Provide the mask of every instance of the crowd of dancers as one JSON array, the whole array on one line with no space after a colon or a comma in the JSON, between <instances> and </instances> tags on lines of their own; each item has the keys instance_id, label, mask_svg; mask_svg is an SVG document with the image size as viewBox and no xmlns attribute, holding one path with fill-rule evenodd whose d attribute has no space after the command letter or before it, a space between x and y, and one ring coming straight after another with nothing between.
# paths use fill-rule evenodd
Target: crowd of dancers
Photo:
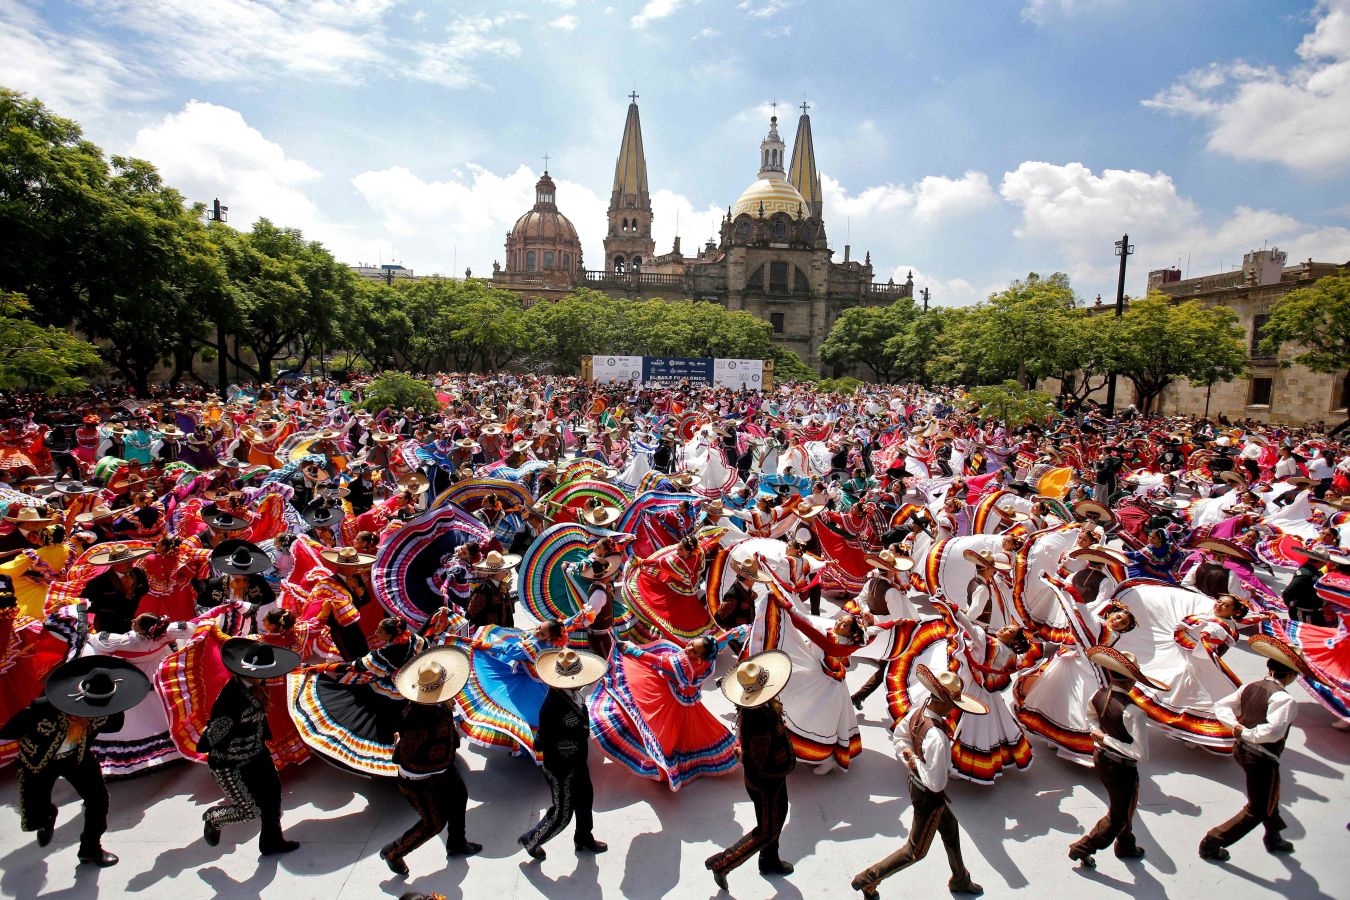
<instances>
[{"instance_id":1,"label":"crowd of dancers","mask_svg":"<svg viewBox=\"0 0 1350 900\"><path fill-rule=\"evenodd\" d=\"M1243 772L1248 805L1197 839L1199 857L1224 861L1232 844L1259 825L1270 853L1292 852L1279 811L1279 758L1295 712L1294 681L1345 723L1350 699L1350 456L1329 436L1295 428L1102 415L1090 406L1013 429L975 415L959 391L869 386L848 397L793 384L762 393L684 384L650 388L539 377L447 375L436 380L438 411L369 407L360 384L306 382L231 389L228 400L182 394L152 400L13 396L0 429L0 763L17 765L21 823L45 847L54 837L53 783L65 777L84 802L79 862L107 867L119 860L105 848L109 778L137 777L185 759L208 766L223 799L202 813L202 840L216 846L229 824L259 819L261 854L296 851L282 829L281 777L312 757L357 776L394 779L416 821L379 853L393 873L408 876L407 854L442 833L451 857L482 850L466 833L467 786L455 762L461 742L534 761L550 793L550 806L518 842L533 859L571 823L577 853L605 852L593 829L590 749L670 789L740 770L755 811L755 829L705 863L718 887L752 855L767 878L792 874L778 850L794 768L844 780L861 749L859 709L881 689L897 760L907 770L914 815L905 844L851 881L866 898L942 838L955 892L981 893L963 859L948 777L989 784L1049 751L1095 770L1108 795L1108 813L1066 853L1084 867L1109 846L1123 860L1144 857L1131 828L1151 733L1232 756ZM1223 657L1242 638L1267 660L1267 678L1242 685ZM721 654L733 659L717 686L738 711L732 728L702 703ZM1270 587L1281 568L1292 576L1282 593Z\"/></svg>"}]
</instances>

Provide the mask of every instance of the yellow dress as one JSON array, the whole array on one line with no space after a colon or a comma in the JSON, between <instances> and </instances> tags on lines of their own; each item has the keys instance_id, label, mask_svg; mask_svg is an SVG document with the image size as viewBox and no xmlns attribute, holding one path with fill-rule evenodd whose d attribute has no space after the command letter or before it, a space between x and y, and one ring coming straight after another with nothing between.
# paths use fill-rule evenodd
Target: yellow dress
<instances>
[{"instance_id":1,"label":"yellow dress","mask_svg":"<svg viewBox=\"0 0 1350 900\"><path fill-rule=\"evenodd\" d=\"M46 617L45 604L50 584L57 580L63 573L69 557L69 550L63 543L49 546L25 549L12 559L0 565L0 573L9 576L13 583L18 607L22 614L39 619ZM27 576L29 572L45 575L41 580Z\"/></svg>"}]
</instances>

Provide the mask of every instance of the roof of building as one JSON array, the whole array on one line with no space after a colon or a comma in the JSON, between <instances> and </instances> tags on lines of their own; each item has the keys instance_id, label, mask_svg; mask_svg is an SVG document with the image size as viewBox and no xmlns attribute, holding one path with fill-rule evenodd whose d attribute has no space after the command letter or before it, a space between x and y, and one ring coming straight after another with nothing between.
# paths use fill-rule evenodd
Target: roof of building
<instances>
[{"instance_id":1,"label":"roof of building","mask_svg":"<svg viewBox=\"0 0 1350 900\"><path fill-rule=\"evenodd\" d=\"M804 112L800 118L793 146L791 160L788 171L788 178L795 188L810 207L823 201L813 144L811 125L809 115Z\"/></svg>"},{"instance_id":2,"label":"roof of building","mask_svg":"<svg viewBox=\"0 0 1350 900\"><path fill-rule=\"evenodd\" d=\"M555 200L556 192L555 184L546 171L536 185L536 204L517 220L508 237L508 246L513 242L536 243L549 243L562 242L580 244L575 228L568 218L558 210Z\"/></svg>"},{"instance_id":3,"label":"roof of building","mask_svg":"<svg viewBox=\"0 0 1350 900\"><path fill-rule=\"evenodd\" d=\"M647 174L637 102L630 102L616 165L612 191L617 198L630 195L644 198L648 192Z\"/></svg>"}]
</instances>

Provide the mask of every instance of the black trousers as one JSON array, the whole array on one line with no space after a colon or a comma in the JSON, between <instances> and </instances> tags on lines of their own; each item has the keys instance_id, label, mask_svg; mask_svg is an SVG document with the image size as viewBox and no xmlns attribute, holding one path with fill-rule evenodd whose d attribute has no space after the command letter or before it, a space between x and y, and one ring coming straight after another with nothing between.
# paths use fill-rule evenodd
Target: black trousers
<instances>
[{"instance_id":1,"label":"black trousers","mask_svg":"<svg viewBox=\"0 0 1350 900\"><path fill-rule=\"evenodd\" d=\"M369 653L369 644L358 620L346 625L341 625L337 623L336 619L330 616L329 623L330 634L336 646L344 661L353 662Z\"/></svg>"},{"instance_id":2,"label":"black trousers","mask_svg":"<svg viewBox=\"0 0 1350 900\"><path fill-rule=\"evenodd\" d=\"M789 804L785 778L754 778L746 775L745 787L754 807L756 824L752 830L731 847L707 860L714 869L723 873L733 870L758 852L760 870L777 868L781 862L779 855L779 839L788 815Z\"/></svg>"},{"instance_id":3,"label":"black trousers","mask_svg":"<svg viewBox=\"0 0 1350 900\"><path fill-rule=\"evenodd\" d=\"M525 844L531 851L536 849L563 831L575 816L576 823L574 839L579 841L591 838L593 830L593 806L594 794L588 766L584 764L573 768L553 770L545 767L543 771L551 792L550 806L538 823L525 834Z\"/></svg>"},{"instance_id":4,"label":"black trousers","mask_svg":"<svg viewBox=\"0 0 1350 900\"><path fill-rule=\"evenodd\" d=\"M858 690L852 694L851 698L854 703L858 703L865 699L877 690L884 683L888 660L884 660L874 661L877 669Z\"/></svg>"},{"instance_id":5,"label":"black trousers","mask_svg":"<svg viewBox=\"0 0 1350 900\"><path fill-rule=\"evenodd\" d=\"M447 834L447 851L454 851L465 844L466 815L468 796L466 785L456 767L452 765L442 773L423 779L398 778L398 788L418 815L420 819L402 835L384 848L387 856L402 857L445 830Z\"/></svg>"},{"instance_id":6,"label":"black trousers","mask_svg":"<svg viewBox=\"0 0 1350 900\"><path fill-rule=\"evenodd\" d=\"M608 629L597 630L593 629L588 632L588 645L590 650L603 658L608 659L613 643L612 631Z\"/></svg>"},{"instance_id":7,"label":"black trousers","mask_svg":"<svg viewBox=\"0 0 1350 900\"><path fill-rule=\"evenodd\" d=\"M958 823L945 792L932 792L911 778L909 783L913 812L913 818L907 842L897 851L861 873L860 880L864 886L871 887L893 874L912 865L926 856L935 835L940 835L947 854L953 880L964 880L970 878L961 854Z\"/></svg>"},{"instance_id":8,"label":"black trousers","mask_svg":"<svg viewBox=\"0 0 1350 900\"><path fill-rule=\"evenodd\" d=\"M1137 847L1132 829L1138 798L1139 780L1138 769L1135 764L1123 762L1098 748L1094 754L1094 767L1108 795L1108 812L1087 834L1072 845L1073 849L1091 854L1115 844L1116 853L1132 853Z\"/></svg>"},{"instance_id":9,"label":"black trousers","mask_svg":"<svg viewBox=\"0 0 1350 900\"><path fill-rule=\"evenodd\" d=\"M18 772L18 788L22 831L33 831L54 827L58 811L52 800L52 792L57 778L65 778L81 798L84 808L84 821L80 839L80 854L96 854L101 849L101 837L106 832L109 806L109 796L100 767L92 752L86 752L81 761L76 762L73 754L58 759L35 771L31 771L20 766Z\"/></svg>"},{"instance_id":10,"label":"black trousers","mask_svg":"<svg viewBox=\"0 0 1350 900\"><path fill-rule=\"evenodd\" d=\"M1279 813L1280 775L1278 759L1268 757L1239 741L1234 752L1235 760L1245 773L1247 803L1237 815L1208 832L1205 840L1222 847L1231 846L1259 825L1264 825L1266 840L1277 840L1286 825Z\"/></svg>"},{"instance_id":11,"label":"black trousers","mask_svg":"<svg viewBox=\"0 0 1350 900\"><path fill-rule=\"evenodd\" d=\"M270 753L264 752L256 755L238 767L211 767L210 771L225 794L225 802L209 808L204 815L205 820L218 828L228 824L260 819L261 825L259 844L263 849L283 841L281 822L281 787L279 777Z\"/></svg>"}]
</instances>

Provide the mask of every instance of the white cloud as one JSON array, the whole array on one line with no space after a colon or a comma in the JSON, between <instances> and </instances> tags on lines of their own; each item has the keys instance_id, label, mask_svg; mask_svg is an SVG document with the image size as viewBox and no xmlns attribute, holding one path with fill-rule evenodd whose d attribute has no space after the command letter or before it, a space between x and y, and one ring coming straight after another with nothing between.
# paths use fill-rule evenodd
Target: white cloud
<instances>
[{"instance_id":1,"label":"white cloud","mask_svg":"<svg viewBox=\"0 0 1350 900\"><path fill-rule=\"evenodd\" d=\"M148 99L156 93L144 71L123 59L114 47L101 41L60 33L42 23L28 8L10 0L0 0L0 83L41 100L58 115L87 120L102 115L115 105Z\"/></svg>"},{"instance_id":2,"label":"white cloud","mask_svg":"<svg viewBox=\"0 0 1350 900\"><path fill-rule=\"evenodd\" d=\"M705 27L691 37L690 40L695 41L703 39L709 39L720 35L721 33L718 29L711 27Z\"/></svg>"},{"instance_id":3,"label":"white cloud","mask_svg":"<svg viewBox=\"0 0 1350 900\"><path fill-rule=\"evenodd\" d=\"M1026 0L1021 15L1023 20L1038 25L1043 25L1052 20L1071 17L1094 7L1102 7L1114 4L1119 0Z\"/></svg>"},{"instance_id":4,"label":"white cloud","mask_svg":"<svg viewBox=\"0 0 1350 900\"><path fill-rule=\"evenodd\" d=\"M556 29L567 32L573 31L578 27L579 21L577 15L567 14L550 21L550 26Z\"/></svg>"},{"instance_id":5,"label":"white cloud","mask_svg":"<svg viewBox=\"0 0 1350 900\"><path fill-rule=\"evenodd\" d=\"M941 176L927 176L918 182L915 188L916 197L914 215L917 221L925 223L943 218L962 215L998 202L987 176L983 172L967 171L961 179L952 179Z\"/></svg>"},{"instance_id":6,"label":"white cloud","mask_svg":"<svg viewBox=\"0 0 1350 900\"><path fill-rule=\"evenodd\" d=\"M649 0L639 12L630 18L630 23L633 28L644 29L651 22L666 18L674 14L683 4L683 0Z\"/></svg>"},{"instance_id":7,"label":"white cloud","mask_svg":"<svg viewBox=\"0 0 1350 900\"><path fill-rule=\"evenodd\" d=\"M1319 0L1316 9L1317 23L1313 32L1304 36L1297 51L1303 62L1287 71L1250 65L1240 60L1215 64L1193 71L1142 104L1146 107L1203 120L1209 125L1208 149L1239 159L1277 162L1314 175L1350 166L1350 0Z\"/></svg>"},{"instance_id":8,"label":"white cloud","mask_svg":"<svg viewBox=\"0 0 1350 900\"><path fill-rule=\"evenodd\" d=\"M772 28L766 29L762 34L768 38L783 38L790 37L793 33L793 26L789 24L785 24Z\"/></svg>"},{"instance_id":9,"label":"white cloud","mask_svg":"<svg viewBox=\"0 0 1350 900\"><path fill-rule=\"evenodd\" d=\"M262 82L277 78L309 78L338 83L359 83L372 76L400 76L456 88L479 83L469 63L478 57L519 55L518 42L497 32L521 15L465 16L448 23L443 39L410 41L393 37L385 30L385 20L399 0L268 0L265 4L248 0L80 0L103 23L133 35L127 41L165 72L199 81Z\"/></svg>"},{"instance_id":10,"label":"white cloud","mask_svg":"<svg viewBox=\"0 0 1350 900\"><path fill-rule=\"evenodd\" d=\"M282 147L248 124L238 111L210 103L191 101L182 110L138 131L128 153L154 163L168 183L181 190L190 201L210 202L216 196L230 209L230 224L245 231L260 217L267 217L276 224L304 229L311 238L335 237L332 227L324 224L317 206L303 189L321 178L320 173L303 161L288 156ZM317 229L324 231L324 235L312 233Z\"/></svg>"},{"instance_id":11,"label":"white cloud","mask_svg":"<svg viewBox=\"0 0 1350 900\"><path fill-rule=\"evenodd\" d=\"M483 276L490 273L492 261L503 259L505 236L519 216L532 207L538 173L523 165L503 176L477 165L468 165L465 173L446 180L425 180L403 167L361 173L351 180L354 187L378 218L378 237L366 242L367 248L392 247L406 264L418 271L460 274L466 266ZM558 207L573 223L582 239L584 257L590 267L599 267L607 203L590 188L556 177ZM373 257L371 248L360 251Z\"/></svg>"},{"instance_id":12,"label":"white cloud","mask_svg":"<svg viewBox=\"0 0 1350 900\"><path fill-rule=\"evenodd\" d=\"M673 245L673 238L678 233L682 240L682 251L686 257L695 255L700 247L711 237L716 244L720 239L720 223L726 211L713 204L701 210L695 209L693 202L685 196L661 188L651 195L653 211L653 237L657 254L668 253Z\"/></svg>"},{"instance_id":13,"label":"white cloud","mask_svg":"<svg viewBox=\"0 0 1350 900\"><path fill-rule=\"evenodd\" d=\"M842 244L840 228L843 219L864 218L911 208L914 204L914 192L904 185L888 184L870 187L855 195L850 195L841 183L827 173L821 172L821 181L826 223L835 241Z\"/></svg>"},{"instance_id":14,"label":"white cloud","mask_svg":"<svg viewBox=\"0 0 1350 900\"><path fill-rule=\"evenodd\" d=\"M796 4L788 0L741 0L737 7L748 16L755 18L769 18Z\"/></svg>"},{"instance_id":15,"label":"white cloud","mask_svg":"<svg viewBox=\"0 0 1350 900\"><path fill-rule=\"evenodd\" d=\"M1080 163L1063 165L1028 161L1004 175L1000 191L1004 199L1021 210L1022 223L1015 233L1018 238L1056 248L1060 257L1052 266L1068 271L1077 282L1109 283L1117 265L1112 244L1127 232L1137 249L1131 264L1131 290L1137 291L1147 271L1174 265L1190 256L1192 274L1218 271L1224 262L1238 261L1243 253L1268 244L1278 244L1295 259L1323 253L1319 260L1350 258L1350 229L1311 226L1283 213L1240 206L1218 224L1208 224L1195 202L1179 194L1170 176L1160 172L1105 170L1099 175Z\"/></svg>"}]
</instances>

